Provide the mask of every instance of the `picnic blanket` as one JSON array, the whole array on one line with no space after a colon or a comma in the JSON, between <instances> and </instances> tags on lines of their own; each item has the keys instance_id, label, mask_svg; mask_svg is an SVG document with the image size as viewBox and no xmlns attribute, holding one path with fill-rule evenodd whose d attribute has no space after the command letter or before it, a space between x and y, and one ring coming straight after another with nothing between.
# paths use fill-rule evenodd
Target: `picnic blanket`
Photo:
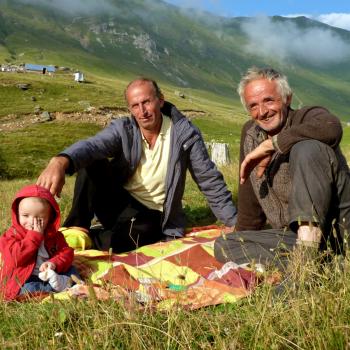
<instances>
[{"instance_id":1,"label":"picnic blanket","mask_svg":"<svg viewBox=\"0 0 350 350\"><path fill-rule=\"evenodd\" d=\"M145 246L124 254L115 254L94 250L76 251L74 263L86 284L79 284L62 293L54 294L54 298L76 297L81 298L92 296L98 299L133 300L142 304L153 305L159 309L168 309L176 304L191 310L210 305L215 305L223 303L233 303L250 294L259 281L256 272L241 267L232 262L222 264L215 259L213 247L215 239L224 232L217 226L193 229L185 238Z\"/></svg>"}]
</instances>

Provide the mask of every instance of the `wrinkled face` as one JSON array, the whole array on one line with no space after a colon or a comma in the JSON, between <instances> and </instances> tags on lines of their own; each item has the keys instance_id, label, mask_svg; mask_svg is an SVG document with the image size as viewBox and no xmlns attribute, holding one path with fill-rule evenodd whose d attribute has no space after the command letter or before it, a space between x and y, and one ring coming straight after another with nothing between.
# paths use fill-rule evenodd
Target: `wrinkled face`
<instances>
[{"instance_id":1,"label":"wrinkled face","mask_svg":"<svg viewBox=\"0 0 350 350\"><path fill-rule=\"evenodd\" d=\"M153 86L150 82L143 82L137 81L130 85L126 93L126 97L129 109L131 113L135 118L140 128L152 132L158 132L160 129L162 119L161 114L161 108L164 103L163 97L157 97L156 92Z\"/></svg>"},{"instance_id":2,"label":"wrinkled face","mask_svg":"<svg viewBox=\"0 0 350 350\"><path fill-rule=\"evenodd\" d=\"M258 125L267 132L270 137L278 133L284 125L285 121L286 112L291 100L291 96L287 99L286 103L283 102L276 83L275 81L270 81L266 79L258 79L247 84L244 90L244 98L248 112Z\"/></svg>"},{"instance_id":3,"label":"wrinkled face","mask_svg":"<svg viewBox=\"0 0 350 350\"><path fill-rule=\"evenodd\" d=\"M39 199L35 197L28 197L22 199L19 204L18 209L18 220L20 225L26 229L33 230L34 218L43 219L43 225L44 231L47 226L50 218L51 210L50 204L48 202L44 202Z\"/></svg>"}]
</instances>

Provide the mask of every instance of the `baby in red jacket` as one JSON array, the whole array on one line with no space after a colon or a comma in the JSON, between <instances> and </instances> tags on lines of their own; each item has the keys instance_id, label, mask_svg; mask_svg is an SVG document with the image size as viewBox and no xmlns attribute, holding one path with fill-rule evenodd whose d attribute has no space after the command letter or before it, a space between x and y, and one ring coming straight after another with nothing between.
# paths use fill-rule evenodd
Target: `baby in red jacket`
<instances>
[{"instance_id":1,"label":"baby in red jacket","mask_svg":"<svg viewBox=\"0 0 350 350\"><path fill-rule=\"evenodd\" d=\"M49 191L42 187L35 185L30 185L21 189L17 194L12 205L12 225L0 238L0 252L1 256L0 275L0 293L4 299L11 300L20 294L39 292L60 292L71 285L71 275L77 273L72 265L74 254L73 249L68 246L62 234L58 230L60 223L60 211L57 203Z\"/></svg>"}]
</instances>

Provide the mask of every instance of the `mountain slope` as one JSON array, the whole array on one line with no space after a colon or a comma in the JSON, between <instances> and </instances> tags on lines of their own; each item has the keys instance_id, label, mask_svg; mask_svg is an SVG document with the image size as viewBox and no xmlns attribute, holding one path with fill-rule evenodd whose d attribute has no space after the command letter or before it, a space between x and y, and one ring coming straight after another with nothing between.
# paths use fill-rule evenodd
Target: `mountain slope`
<instances>
[{"instance_id":1,"label":"mountain slope","mask_svg":"<svg viewBox=\"0 0 350 350\"><path fill-rule=\"evenodd\" d=\"M207 90L222 95L232 97L233 103L238 104L238 97L234 91L242 73L251 65L265 66L272 65L284 71L289 77L296 96L294 104L320 104L326 106L343 118L347 118L350 89L350 72L348 68L350 61L350 32L330 27L303 17L294 19L278 17L265 19L265 24L256 28L258 20L247 18L222 18L206 14L185 13L159 0L106 0L101 2L76 0L59 2L54 0L0 0L0 62L26 62L62 65L93 72L102 75L111 75L127 78L137 75L147 75L183 89L189 88ZM314 50L312 40L323 36L331 42L339 44L335 51L320 43ZM288 40L283 42L284 31L295 34ZM307 39L311 36L311 45L301 41Z\"/></svg>"}]
</instances>

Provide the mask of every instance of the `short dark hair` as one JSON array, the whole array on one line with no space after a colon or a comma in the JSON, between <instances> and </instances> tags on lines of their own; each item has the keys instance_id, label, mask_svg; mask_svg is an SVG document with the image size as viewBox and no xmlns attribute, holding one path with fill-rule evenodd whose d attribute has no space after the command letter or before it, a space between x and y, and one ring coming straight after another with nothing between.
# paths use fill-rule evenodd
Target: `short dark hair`
<instances>
[{"instance_id":1,"label":"short dark hair","mask_svg":"<svg viewBox=\"0 0 350 350\"><path fill-rule=\"evenodd\" d=\"M163 96L162 92L157 83L155 80L145 77L138 77L130 82L127 86L124 91L124 97L126 101L128 101L127 100L126 96L128 88L133 84L137 82L142 83L150 83L153 87L155 91L156 96L159 98L163 97Z\"/></svg>"}]
</instances>

